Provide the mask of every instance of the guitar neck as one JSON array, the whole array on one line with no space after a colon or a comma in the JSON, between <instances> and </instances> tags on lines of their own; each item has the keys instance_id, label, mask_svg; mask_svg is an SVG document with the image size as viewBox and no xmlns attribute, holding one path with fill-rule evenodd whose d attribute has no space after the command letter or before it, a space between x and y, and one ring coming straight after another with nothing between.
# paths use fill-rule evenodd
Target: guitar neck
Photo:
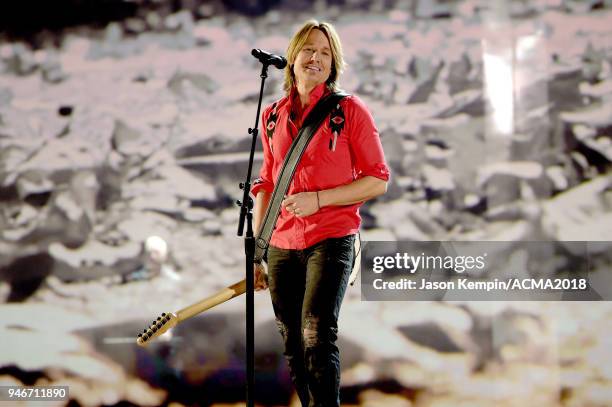
<instances>
[{"instance_id":1,"label":"guitar neck","mask_svg":"<svg viewBox=\"0 0 612 407\"><path fill-rule=\"evenodd\" d=\"M176 312L177 317L179 322L192 317L213 307L229 300L244 293L246 290L246 282L244 279L236 283L219 291L213 295L198 302L190 305Z\"/></svg>"}]
</instances>

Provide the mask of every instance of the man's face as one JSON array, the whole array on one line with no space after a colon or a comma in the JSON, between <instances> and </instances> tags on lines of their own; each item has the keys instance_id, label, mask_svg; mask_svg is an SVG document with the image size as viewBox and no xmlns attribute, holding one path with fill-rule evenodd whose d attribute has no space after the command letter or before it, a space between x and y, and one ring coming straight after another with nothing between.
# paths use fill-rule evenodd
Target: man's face
<instances>
[{"instance_id":1,"label":"man's face","mask_svg":"<svg viewBox=\"0 0 612 407\"><path fill-rule=\"evenodd\" d=\"M309 87L314 87L327 81L331 73L332 57L330 44L327 38L323 32L317 29L313 29L310 33L306 42L297 55L294 65L293 70L296 80L299 85Z\"/></svg>"}]
</instances>

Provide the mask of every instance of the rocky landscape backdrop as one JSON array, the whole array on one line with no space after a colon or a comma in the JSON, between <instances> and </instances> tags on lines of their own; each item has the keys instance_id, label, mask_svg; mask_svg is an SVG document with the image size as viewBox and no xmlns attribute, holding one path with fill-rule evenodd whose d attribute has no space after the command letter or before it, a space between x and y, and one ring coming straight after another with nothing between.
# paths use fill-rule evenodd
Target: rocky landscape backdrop
<instances>
[{"instance_id":1,"label":"rocky landscape backdrop","mask_svg":"<svg viewBox=\"0 0 612 407\"><path fill-rule=\"evenodd\" d=\"M71 405L218 405L244 402L244 299L235 299L187 322L145 350L135 345L135 335L161 312L178 310L242 278L242 241L237 235L239 183L244 176L259 87L259 63L249 55L252 47L283 54L289 38L301 21L314 17L334 22L342 39L348 66L341 85L360 96L373 111L392 173L388 194L363 207L363 241L477 240L509 242L497 256L548 276L567 273L571 250L563 242L575 240L602 241L591 261L591 282L604 298L611 298L610 252L612 229L612 1L475 1L224 1L113 1L105 2L57 2L57 8L28 1L0 19L4 27L0 49L0 385L70 385ZM370 406L612 406L612 305L602 302L362 302L357 284L348 290L340 326L344 404ZM267 292L256 294L257 401L265 406L294 403ZM560 257L553 261L516 248L512 241L547 240L558 242ZM281 96L282 72L270 71L264 102ZM150 236L160 236L168 245L146 245Z\"/></svg>"}]
</instances>

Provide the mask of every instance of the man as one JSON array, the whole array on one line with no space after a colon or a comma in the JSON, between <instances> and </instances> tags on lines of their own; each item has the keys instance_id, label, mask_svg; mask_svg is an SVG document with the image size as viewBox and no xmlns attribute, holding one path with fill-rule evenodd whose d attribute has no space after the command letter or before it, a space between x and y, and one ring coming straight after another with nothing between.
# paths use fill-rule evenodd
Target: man
<instances>
[{"instance_id":1,"label":"man","mask_svg":"<svg viewBox=\"0 0 612 407\"><path fill-rule=\"evenodd\" d=\"M360 224L359 208L365 201L385 193L389 175L378 133L371 115L362 101L355 96L347 96L330 112L304 152L284 200L268 250L268 284L279 330L283 338L285 356L288 361L291 377L303 406L339 406L340 362L336 344L338 315L354 260L354 243ZM339 89L339 77L344 65L340 40L332 24L307 21L296 33L288 45L284 87L286 96L266 108L262 117L264 161L259 177L251 190L255 197L254 226L257 231L264 216L277 178L285 157L305 118L321 98ZM256 290L266 286L261 265L255 265Z\"/></svg>"}]
</instances>

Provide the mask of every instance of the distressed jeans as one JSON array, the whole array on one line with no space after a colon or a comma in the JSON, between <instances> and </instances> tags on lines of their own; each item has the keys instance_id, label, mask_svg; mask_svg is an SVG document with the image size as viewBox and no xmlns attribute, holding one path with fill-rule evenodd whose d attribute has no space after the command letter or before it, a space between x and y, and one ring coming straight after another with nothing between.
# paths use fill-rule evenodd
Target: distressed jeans
<instances>
[{"instance_id":1,"label":"distressed jeans","mask_svg":"<svg viewBox=\"0 0 612 407\"><path fill-rule=\"evenodd\" d=\"M268 250L268 282L277 324L284 343L284 354L288 364L292 380L303 407L325 406L326 407L339 406L340 364L339 351L336 345L338 328L337 323L340 309L354 261L354 234L344 237L327 239L303 250L287 250L270 246Z\"/></svg>"}]
</instances>

